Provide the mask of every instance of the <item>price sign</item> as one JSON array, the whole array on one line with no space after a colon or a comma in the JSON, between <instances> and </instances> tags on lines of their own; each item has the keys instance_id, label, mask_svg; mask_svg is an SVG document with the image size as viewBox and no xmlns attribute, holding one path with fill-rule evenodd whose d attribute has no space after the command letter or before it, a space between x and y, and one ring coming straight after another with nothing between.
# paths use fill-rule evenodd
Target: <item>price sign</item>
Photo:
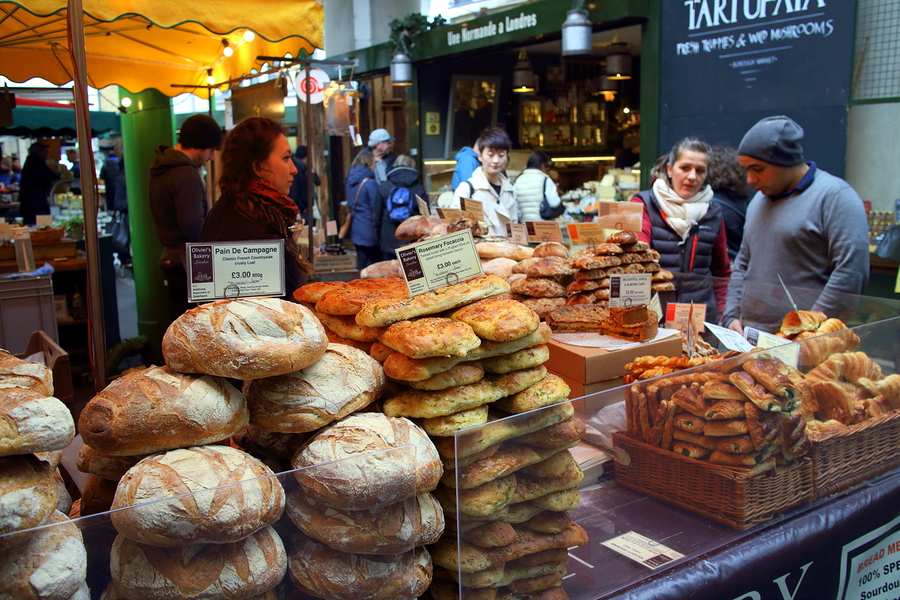
<instances>
[{"instance_id":1,"label":"price sign","mask_svg":"<svg viewBox=\"0 0 900 600\"><path fill-rule=\"evenodd\" d=\"M613 229L640 232L642 227L643 207L643 203L627 202L614 202L600 201L598 204L598 212L597 223L602 227L606 229Z\"/></svg>"},{"instance_id":2,"label":"price sign","mask_svg":"<svg viewBox=\"0 0 900 600\"><path fill-rule=\"evenodd\" d=\"M465 198L461 198L461 210L462 216L472 218L478 221L484 221L483 204L479 201Z\"/></svg>"},{"instance_id":3,"label":"price sign","mask_svg":"<svg viewBox=\"0 0 900 600\"><path fill-rule=\"evenodd\" d=\"M648 309L654 311L657 316L657 321L659 321L663 318L663 313L661 308L661 304L658 293L654 293L648 306Z\"/></svg>"},{"instance_id":4,"label":"price sign","mask_svg":"<svg viewBox=\"0 0 900 600\"><path fill-rule=\"evenodd\" d=\"M753 350L754 346L738 333L730 329L706 322L705 325L727 349L742 352L748 352Z\"/></svg>"},{"instance_id":5,"label":"price sign","mask_svg":"<svg viewBox=\"0 0 900 600\"><path fill-rule=\"evenodd\" d=\"M651 297L651 279L652 275L649 273L639 273L635 274L616 274L610 275L610 290L609 307L632 306L640 304L649 304Z\"/></svg>"},{"instance_id":6,"label":"price sign","mask_svg":"<svg viewBox=\"0 0 900 600\"><path fill-rule=\"evenodd\" d=\"M326 235L330 236L334 236L338 235L338 229L336 221L326 221Z\"/></svg>"},{"instance_id":7,"label":"price sign","mask_svg":"<svg viewBox=\"0 0 900 600\"><path fill-rule=\"evenodd\" d=\"M426 216L430 214L429 206L427 201L421 198L420 196L416 195L416 200L420 214Z\"/></svg>"},{"instance_id":8,"label":"price sign","mask_svg":"<svg viewBox=\"0 0 900 600\"><path fill-rule=\"evenodd\" d=\"M684 555L673 550L656 541L632 531L602 542L603 545L620 554L651 569L655 569L673 561L684 557Z\"/></svg>"},{"instance_id":9,"label":"price sign","mask_svg":"<svg viewBox=\"0 0 900 600\"><path fill-rule=\"evenodd\" d=\"M744 334L748 342L755 347L766 349L770 355L779 359L787 365L796 368L799 362L799 357L800 347L797 343L751 327L744 327Z\"/></svg>"},{"instance_id":10,"label":"price sign","mask_svg":"<svg viewBox=\"0 0 900 600\"><path fill-rule=\"evenodd\" d=\"M285 295L284 250L284 240L271 241L253 241L234 243L186 243L189 302L203 302L217 299L256 296L281 296Z\"/></svg>"},{"instance_id":11,"label":"price sign","mask_svg":"<svg viewBox=\"0 0 900 600\"><path fill-rule=\"evenodd\" d=\"M528 245L528 239L527 230L525 224L518 224L508 223L504 226L506 227L508 241L511 243L526 246Z\"/></svg>"},{"instance_id":12,"label":"price sign","mask_svg":"<svg viewBox=\"0 0 900 600\"><path fill-rule=\"evenodd\" d=\"M605 239L602 227L597 223L576 223L567 225L569 235L573 245L594 245L602 243Z\"/></svg>"},{"instance_id":13,"label":"price sign","mask_svg":"<svg viewBox=\"0 0 900 600\"><path fill-rule=\"evenodd\" d=\"M558 223L554 221L527 221L525 224L529 242L532 243L555 242L563 243L561 231Z\"/></svg>"},{"instance_id":14,"label":"price sign","mask_svg":"<svg viewBox=\"0 0 900 600\"><path fill-rule=\"evenodd\" d=\"M439 219L443 223L451 223L459 219L462 215L462 211L459 209L442 208L438 208L437 211Z\"/></svg>"},{"instance_id":15,"label":"price sign","mask_svg":"<svg viewBox=\"0 0 900 600\"><path fill-rule=\"evenodd\" d=\"M475 246L471 230L466 229L451 234L397 249L395 253L400 263L402 273L406 281L410 297L444 286L463 281L482 274L483 270Z\"/></svg>"},{"instance_id":16,"label":"price sign","mask_svg":"<svg viewBox=\"0 0 900 600\"><path fill-rule=\"evenodd\" d=\"M53 215L36 215L36 226L39 227L48 227L48 228L53 226Z\"/></svg>"},{"instance_id":17,"label":"price sign","mask_svg":"<svg viewBox=\"0 0 900 600\"><path fill-rule=\"evenodd\" d=\"M666 328L682 331L686 331L689 317L693 316L693 325L694 331L699 333L704 331L703 324L705 320L706 304L668 303L666 313Z\"/></svg>"},{"instance_id":18,"label":"price sign","mask_svg":"<svg viewBox=\"0 0 900 600\"><path fill-rule=\"evenodd\" d=\"M313 266L316 271L347 271L356 270L356 255L327 255L314 257Z\"/></svg>"}]
</instances>

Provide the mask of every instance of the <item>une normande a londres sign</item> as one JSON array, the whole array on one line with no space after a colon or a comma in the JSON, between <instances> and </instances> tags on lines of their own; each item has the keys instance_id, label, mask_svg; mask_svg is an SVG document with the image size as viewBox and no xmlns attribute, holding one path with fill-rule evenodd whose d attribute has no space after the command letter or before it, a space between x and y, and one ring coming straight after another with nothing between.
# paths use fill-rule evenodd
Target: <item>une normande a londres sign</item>
<instances>
[{"instance_id":1,"label":"une normande a londres sign","mask_svg":"<svg viewBox=\"0 0 900 600\"><path fill-rule=\"evenodd\" d=\"M527 14L521 11L518 17L507 16L498 22L491 20L485 24L477 27L471 28L465 25L458 28L452 28L446 32L448 46L455 46L462 43L477 41L506 33L537 27L538 23L537 15L533 13Z\"/></svg>"}]
</instances>

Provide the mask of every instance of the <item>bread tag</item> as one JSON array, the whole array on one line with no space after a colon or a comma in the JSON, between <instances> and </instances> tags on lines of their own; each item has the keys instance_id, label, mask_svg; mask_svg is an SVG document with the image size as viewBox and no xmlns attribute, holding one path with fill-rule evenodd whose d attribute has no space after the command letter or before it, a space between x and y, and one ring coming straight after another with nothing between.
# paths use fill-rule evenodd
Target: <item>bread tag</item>
<instances>
[{"instance_id":1,"label":"bread tag","mask_svg":"<svg viewBox=\"0 0 900 600\"><path fill-rule=\"evenodd\" d=\"M482 264L475 247L471 229L465 229L451 234L397 249L396 253L410 296L415 296L437 288L458 283L483 274Z\"/></svg>"}]
</instances>

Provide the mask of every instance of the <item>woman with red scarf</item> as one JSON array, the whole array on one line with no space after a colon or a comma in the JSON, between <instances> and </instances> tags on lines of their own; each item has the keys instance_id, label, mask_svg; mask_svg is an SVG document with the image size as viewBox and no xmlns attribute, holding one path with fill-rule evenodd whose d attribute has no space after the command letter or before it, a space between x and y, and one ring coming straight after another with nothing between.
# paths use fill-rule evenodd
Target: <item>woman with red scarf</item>
<instances>
[{"instance_id":1,"label":"woman with red scarf","mask_svg":"<svg viewBox=\"0 0 900 600\"><path fill-rule=\"evenodd\" d=\"M221 189L221 196L211 209L205 221L201 235L201 241L220 242L281 239L285 240L285 299L291 300L294 290L306 283L309 266L301 261L299 250L291 235L290 227L297 221L298 207L287 194L297 170L292 160L292 151L280 122L266 118L247 118L239 123L225 138L222 151L222 172L218 184Z\"/></svg>"}]
</instances>

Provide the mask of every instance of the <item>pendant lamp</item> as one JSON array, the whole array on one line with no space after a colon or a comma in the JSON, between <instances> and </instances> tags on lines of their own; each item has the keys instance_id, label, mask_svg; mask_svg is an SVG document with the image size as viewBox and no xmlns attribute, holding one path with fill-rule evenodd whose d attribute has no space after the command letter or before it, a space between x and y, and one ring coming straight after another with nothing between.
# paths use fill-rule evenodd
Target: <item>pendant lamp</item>
<instances>
[{"instance_id":1,"label":"pendant lamp","mask_svg":"<svg viewBox=\"0 0 900 600\"><path fill-rule=\"evenodd\" d=\"M629 43L618 42L610 44L606 58L606 74L608 79L617 80L621 80L630 79L632 75L632 60Z\"/></svg>"},{"instance_id":2,"label":"pendant lamp","mask_svg":"<svg viewBox=\"0 0 900 600\"><path fill-rule=\"evenodd\" d=\"M515 65L512 77L513 81L513 92L518 93L527 93L535 91L535 75L529 62L527 56L525 49L520 51L517 64Z\"/></svg>"},{"instance_id":3,"label":"pendant lamp","mask_svg":"<svg viewBox=\"0 0 900 600\"><path fill-rule=\"evenodd\" d=\"M566 56L590 54L592 50L591 36L592 34L592 25L588 17L588 11L582 8L567 11L567 17L562 26L562 55Z\"/></svg>"},{"instance_id":4,"label":"pendant lamp","mask_svg":"<svg viewBox=\"0 0 900 600\"><path fill-rule=\"evenodd\" d=\"M409 56L403 52L396 52L393 57L390 63L390 72L392 85L397 86L410 86L413 82L413 66Z\"/></svg>"}]
</instances>

